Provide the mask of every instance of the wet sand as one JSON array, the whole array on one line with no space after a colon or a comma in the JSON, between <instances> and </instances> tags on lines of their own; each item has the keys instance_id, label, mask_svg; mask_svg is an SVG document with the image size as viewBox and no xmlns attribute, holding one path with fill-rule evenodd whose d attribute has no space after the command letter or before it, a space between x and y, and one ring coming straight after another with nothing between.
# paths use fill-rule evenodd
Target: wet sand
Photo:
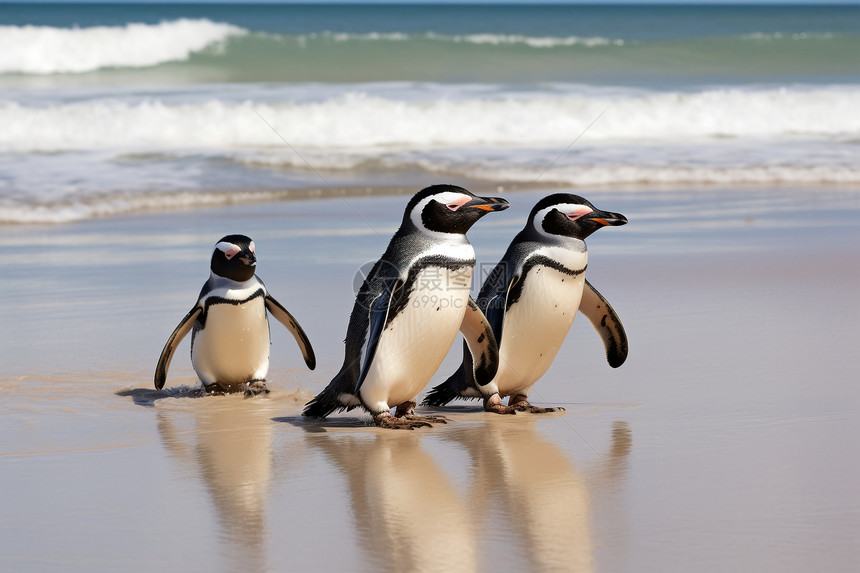
<instances>
[{"instance_id":1,"label":"wet sand","mask_svg":"<svg viewBox=\"0 0 860 573\"><path fill-rule=\"evenodd\" d=\"M310 423L299 416L301 405L326 384L340 365L355 272L382 252L402 213L403 195L332 198L117 217L65 225L0 227L3 273L0 457L3 517L0 523L0 566L8 571L209 570L376 570L393 565L409 571L850 571L860 569L860 495L860 431L857 374L860 369L860 189L761 189L584 192L597 206L627 214L631 224L591 236L588 278L613 304L629 332L630 357L618 371L607 366L598 337L580 316L552 368L534 389L535 404L566 406L564 415L500 417L482 413L473 401L442 410L451 423L428 430L397 432L373 429L364 414L353 413ZM218 237L235 232L248 234L257 241L259 277L304 326L317 352L318 370L307 372L290 334L274 322L269 398L197 397L186 340L173 360L165 393L152 390L152 372L165 339L192 304L208 273L210 249ZM469 233L485 273L493 266L543 191L505 193L513 208L481 222ZM458 344L432 382L444 380L460 356Z\"/></svg>"}]
</instances>

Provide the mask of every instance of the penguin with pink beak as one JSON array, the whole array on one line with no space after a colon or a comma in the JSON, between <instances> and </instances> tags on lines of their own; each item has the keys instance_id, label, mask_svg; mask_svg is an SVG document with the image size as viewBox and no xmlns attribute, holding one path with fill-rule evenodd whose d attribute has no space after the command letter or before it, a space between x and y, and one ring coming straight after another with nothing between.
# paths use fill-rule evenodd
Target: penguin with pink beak
<instances>
[{"instance_id":1,"label":"penguin with pink beak","mask_svg":"<svg viewBox=\"0 0 860 573\"><path fill-rule=\"evenodd\" d=\"M270 336L268 312L287 328L296 340L308 369L315 369L316 360L310 341L298 322L268 291L265 285L255 274L257 261L255 244L249 237L242 235L228 235L219 240L214 248L210 264L210 278L204 285L194 306L179 323L164 346L157 365L154 380L155 388L161 390L165 383L169 366L177 346L188 333L192 331L191 354L193 367L208 393L219 393L243 391L248 396L269 393L266 383L269 365Z\"/></svg>"},{"instance_id":2,"label":"penguin with pink beak","mask_svg":"<svg viewBox=\"0 0 860 573\"><path fill-rule=\"evenodd\" d=\"M529 393L553 362L579 311L586 316L602 339L609 365L615 369L623 364L628 354L627 336L619 317L605 298L585 279L588 257L585 239L600 228L627 224L627 219L621 214L600 210L584 198L573 194L559 193L544 198L535 205L524 228L514 239L502 259L486 279L476 302L490 324L499 346L499 367L493 379L483 384L472 376L471 355L466 351L461 365L455 373L428 393L423 403L432 406L442 406L457 398L482 398L487 411L503 414L512 414L521 411L543 414L557 409L532 406L528 400ZM507 406L502 401L503 397L510 397Z\"/></svg>"}]
</instances>

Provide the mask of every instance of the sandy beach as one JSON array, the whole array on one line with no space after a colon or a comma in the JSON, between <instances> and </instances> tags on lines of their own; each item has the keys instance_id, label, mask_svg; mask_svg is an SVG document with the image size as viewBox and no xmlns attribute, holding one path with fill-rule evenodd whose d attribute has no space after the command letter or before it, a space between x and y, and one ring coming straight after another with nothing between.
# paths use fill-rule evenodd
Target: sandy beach
<instances>
[{"instance_id":1,"label":"sandy beach","mask_svg":"<svg viewBox=\"0 0 860 573\"><path fill-rule=\"evenodd\" d=\"M5 3L0 12L0 572L303 571L698 573L844 573L860 571L860 384L860 5L641 2L461 3L175 3ZM318 421L301 418L302 406L326 386L341 366L347 322L364 270L379 258L401 220L409 195L439 182L462 185L478 195L505 197L512 207L481 220L467 233L478 255L472 294L495 265L538 199L568 190L630 220L590 235L587 279L610 301L627 330L630 356L620 369L608 366L601 339L580 315L553 364L529 396L536 406L564 406L565 412L499 417L466 400L424 412L447 417L448 423L412 431L380 430L359 410ZM256 241L257 275L300 323L314 346L317 367L307 370L294 338L273 320L267 397L204 396L191 364L189 338L180 344L161 392L152 385L157 360L170 334L197 300L216 241L233 232ZM459 339L423 392L446 380L462 357Z\"/></svg>"},{"instance_id":2,"label":"sandy beach","mask_svg":"<svg viewBox=\"0 0 860 573\"><path fill-rule=\"evenodd\" d=\"M64 225L0 227L0 246L4 252L2 331L0 470L3 479L0 563L9 571L88 570L377 570L392 563L412 571L850 571L860 567L855 544L860 533L858 387L860 320L860 190L848 188L763 188L630 191L578 190L599 206L626 214L631 223L590 237L588 278L613 304L629 332L630 357L618 371L605 364L600 340L581 316L533 397L539 405L564 405L566 414L499 416L482 413L476 403L461 402L442 411L451 423L428 430L397 432L374 429L362 413L311 423L298 416L303 403L323 387L340 365L355 272L378 257L401 218L404 195L336 197L111 217ZM309 372L287 331L274 322L269 398L195 397L187 340L179 349L163 392L152 389L152 371L166 337L192 304L206 276L213 242L232 231L250 235L258 244L258 276L303 325L317 352L318 368ZM513 207L469 232L481 265L495 263L544 190L505 192ZM455 349L430 384L444 380L460 355Z\"/></svg>"}]
</instances>

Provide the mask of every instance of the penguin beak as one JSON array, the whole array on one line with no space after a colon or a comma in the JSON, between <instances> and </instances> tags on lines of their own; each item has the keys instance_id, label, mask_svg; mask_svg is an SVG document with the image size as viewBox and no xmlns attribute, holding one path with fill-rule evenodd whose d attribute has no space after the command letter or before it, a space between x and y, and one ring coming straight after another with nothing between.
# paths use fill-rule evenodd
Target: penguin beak
<instances>
[{"instance_id":1,"label":"penguin beak","mask_svg":"<svg viewBox=\"0 0 860 573\"><path fill-rule=\"evenodd\" d=\"M245 265L250 266L256 266L256 258L254 254L250 253L246 253L241 256L240 259Z\"/></svg>"},{"instance_id":2,"label":"penguin beak","mask_svg":"<svg viewBox=\"0 0 860 573\"><path fill-rule=\"evenodd\" d=\"M626 224L628 221L626 217L619 213L615 213L597 210L596 210L584 217L584 218L595 222L603 226L620 226Z\"/></svg>"},{"instance_id":3,"label":"penguin beak","mask_svg":"<svg viewBox=\"0 0 860 573\"><path fill-rule=\"evenodd\" d=\"M501 211L507 209L510 205L508 201L502 198L493 198L477 197L465 204L464 207L470 207L489 212L494 211Z\"/></svg>"}]
</instances>

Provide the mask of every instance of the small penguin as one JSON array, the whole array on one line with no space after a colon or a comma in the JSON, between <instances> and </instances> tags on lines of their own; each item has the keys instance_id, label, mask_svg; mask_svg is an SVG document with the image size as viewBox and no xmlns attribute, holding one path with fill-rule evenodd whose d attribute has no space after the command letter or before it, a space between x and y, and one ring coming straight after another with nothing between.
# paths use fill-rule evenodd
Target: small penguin
<instances>
[{"instance_id":1,"label":"small penguin","mask_svg":"<svg viewBox=\"0 0 860 573\"><path fill-rule=\"evenodd\" d=\"M491 383L483 384L473 377L468 351L459 369L443 383L432 389L425 398L423 405L441 406L456 398L483 398L485 410L505 414L526 411L536 413L551 412L556 408L538 408L527 402L530 390L549 368L571 327L577 311L586 316L603 339L609 365L616 369L626 360L628 349L627 337L620 320L611 306L585 278L587 259L586 237L603 227L623 225L628 221L623 215L599 210L584 198L571 194L560 193L545 197L534 206L525 227L514 239L502 259L487 278L480 291L477 303L488 319L499 344L500 366ZM501 397L510 396L508 407L502 404Z\"/></svg>"},{"instance_id":2,"label":"small penguin","mask_svg":"<svg viewBox=\"0 0 860 573\"><path fill-rule=\"evenodd\" d=\"M215 245L210 265L211 271L209 280L204 284L196 303L171 334L160 355L154 377L155 388L159 390L163 388L171 360L176 348L188 332L192 331L191 354L192 364L207 392L230 392L244 390L247 396L268 393L265 383L269 365L270 335L267 310L293 334L308 367L313 371L316 363L314 352L307 336L293 316L269 294L264 284L255 274L256 264L255 243L244 235L227 235Z\"/></svg>"},{"instance_id":3,"label":"small penguin","mask_svg":"<svg viewBox=\"0 0 860 573\"><path fill-rule=\"evenodd\" d=\"M474 249L464 234L486 213L505 210L509 205L505 199L479 197L460 187L452 185L434 185L419 192L408 202L401 224L381 258L373 267L359 290L349 321L345 342L345 358L341 369L326 388L305 406L303 416L325 417L335 411L348 410L361 406L371 414L376 425L387 428L412 429L445 421L441 418L420 417L414 414L415 398L437 370L455 340L458 330L462 332L471 357L471 375L482 384L490 383L498 367L498 349L490 325L469 294L475 259ZM397 408L393 417L391 407Z\"/></svg>"}]
</instances>

